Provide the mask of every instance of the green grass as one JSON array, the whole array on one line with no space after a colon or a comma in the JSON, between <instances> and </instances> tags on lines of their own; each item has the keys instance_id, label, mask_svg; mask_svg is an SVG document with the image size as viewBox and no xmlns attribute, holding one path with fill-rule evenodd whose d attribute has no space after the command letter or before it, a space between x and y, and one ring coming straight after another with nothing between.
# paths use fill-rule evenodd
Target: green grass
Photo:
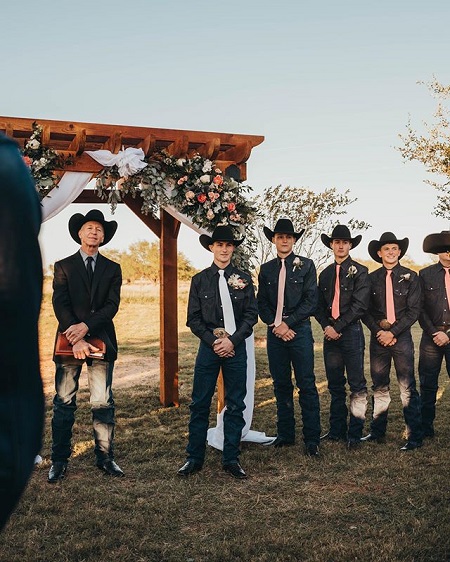
<instances>
[{"instance_id":1,"label":"green grass","mask_svg":"<svg viewBox=\"0 0 450 562\"><path fill-rule=\"evenodd\" d=\"M49 394L42 466L36 468L21 503L0 538L0 560L6 562L78 562L103 560L111 562L157 562L289 561L332 562L369 561L442 562L450 560L449 444L450 440L450 406L447 375L442 372L440 382L444 391L438 405L435 440L427 441L422 449L409 453L400 453L404 425L396 382L392 375L392 402L389 415L388 440L385 445L367 443L358 450L347 453L342 443L324 443L319 460L302 455L300 412L296 404L298 447L278 450L244 442L240 460L251 477L246 481L235 481L221 471L220 452L209 448L203 471L187 480L178 479L175 472L184 461L193 365L198 342L184 326L186 295L180 295L180 408L163 408L159 402L159 387L121 388L114 393L117 407L116 456L127 477L112 481L95 468L91 440L91 419L86 391L81 391L73 441L75 449L66 480L60 485L50 485L45 481L49 467L51 402ZM159 310L157 300L140 296L124 298L117 320L122 355L147 357L158 353ZM275 406L264 346L257 346L257 374L253 428L275 435ZM329 398L324 375L320 331L314 321L317 384L320 392L323 429L328 427ZM44 332L55 329L48 300L42 309L41 328ZM256 330L257 341L262 343L264 328L259 324ZM415 326L414 337L417 342L421 331Z\"/></svg>"}]
</instances>

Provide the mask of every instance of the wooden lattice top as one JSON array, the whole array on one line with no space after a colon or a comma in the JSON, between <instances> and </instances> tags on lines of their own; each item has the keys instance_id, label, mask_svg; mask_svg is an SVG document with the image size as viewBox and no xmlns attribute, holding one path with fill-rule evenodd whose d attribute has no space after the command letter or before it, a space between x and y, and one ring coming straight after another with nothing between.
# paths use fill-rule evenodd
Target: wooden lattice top
<instances>
[{"instance_id":1,"label":"wooden lattice top","mask_svg":"<svg viewBox=\"0 0 450 562\"><path fill-rule=\"evenodd\" d=\"M85 150L107 149L116 154L122 147L141 147L147 156L156 150L164 149L170 154L176 156L191 156L196 153L215 161L224 172L231 165L237 165L242 180L246 179L246 163L253 148L263 142L264 136L154 128L90 123L7 117L0 117L0 131L13 138L22 146L31 135L33 122L37 121L43 128L42 143L63 154L74 156L73 164L65 169L70 171L98 172L102 167L85 153Z\"/></svg>"}]
</instances>

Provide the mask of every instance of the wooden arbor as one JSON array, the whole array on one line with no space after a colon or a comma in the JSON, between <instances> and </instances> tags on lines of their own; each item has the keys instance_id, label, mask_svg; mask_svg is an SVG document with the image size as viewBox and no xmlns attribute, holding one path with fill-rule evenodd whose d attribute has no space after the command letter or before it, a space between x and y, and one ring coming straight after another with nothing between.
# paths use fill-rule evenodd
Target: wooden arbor
<instances>
[{"instance_id":1,"label":"wooden arbor","mask_svg":"<svg viewBox=\"0 0 450 562\"><path fill-rule=\"evenodd\" d=\"M129 147L142 148L147 156L156 150L165 149L169 154L179 157L191 156L197 153L214 161L223 172L234 169L234 178L238 175L241 180L246 180L246 163L251 154L252 148L258 145L265 139L261 136L165 129L47 120L36 120L43 128L42 143L63 154L72 156L73 164L66 167L64 171L90 172L95 176L103 167L83 152L105 149L117 154L120 149ZM177 305L177 239L180 226L180 222L161 208L159 218L141 213L142 203L139 198L125 197L123 201L160 239L160 398L162 404L166 406L178 405L178 328ZM0 117L0 131L16 140L22 147L31 135L33 119L6 117ZM92 190L84 190L74 203L93 203L97 205L102 202Z\"/></svg>"}]
</instances>

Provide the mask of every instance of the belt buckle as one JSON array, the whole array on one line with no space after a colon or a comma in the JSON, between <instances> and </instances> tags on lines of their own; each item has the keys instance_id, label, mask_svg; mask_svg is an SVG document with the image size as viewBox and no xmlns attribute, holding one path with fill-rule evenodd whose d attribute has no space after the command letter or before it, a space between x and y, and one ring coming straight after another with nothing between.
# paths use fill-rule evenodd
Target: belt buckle
<instances>
[{"instance_id":1,"label":"belt buckle","mask_svg":"<svg viewBox=\"0 0 450 562\"><path fill-rule=\"evenodd\" d=\"M213 330L213 335L217 338L222 338L229 337L229 335L223 327L218 327Z\"/></svg>"}]
</instances>

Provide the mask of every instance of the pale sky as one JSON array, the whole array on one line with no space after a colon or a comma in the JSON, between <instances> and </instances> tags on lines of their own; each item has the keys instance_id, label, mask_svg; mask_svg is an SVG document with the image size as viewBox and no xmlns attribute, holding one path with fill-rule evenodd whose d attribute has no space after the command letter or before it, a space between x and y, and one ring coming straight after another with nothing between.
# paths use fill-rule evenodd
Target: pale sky
<instances>
[{"instance_id":1,"label":"pale sky","mask_svg":"<svg viewBox=\"0 0 450 562\"><path fill-rule=\"evenodd\" d=\"M79 0L76 4L54 0L26 1L1 5L2 37L0 115L7 116L265 135L265 143L254 149L248 164L248 181L256 193L277 184L309 187L317 192L333 186L358 199L348 213L372 224L352 256L368 259L367 244L387 230L411 239L408 255L422 264L430 258L421 251L424 235L449 228L449 222L432 216L438 193L422 181L428 176L418 163L404 163L396 147L399 143L398 134L404 132L409 115L416 129L431 121L436 102L418 81L431 81L434 76L444 84L450 84L448 23L450 12L449 0L307 1L230 0L226 2L137 0L130 2ZM75 212L86 212L89 207L73 205L43 226L41 241L46 264L66 256L77 249L67 230L68 218ZM123 249L136 240L156 240L151 233L128 209L121 208L115 213L120 227L109 247ZM178 246L198 268L210 263L212 256L199 245L197 235L182 226ZM100 205L107 218L111 217L108 206Z\"/></svg>"}]
</instances>

